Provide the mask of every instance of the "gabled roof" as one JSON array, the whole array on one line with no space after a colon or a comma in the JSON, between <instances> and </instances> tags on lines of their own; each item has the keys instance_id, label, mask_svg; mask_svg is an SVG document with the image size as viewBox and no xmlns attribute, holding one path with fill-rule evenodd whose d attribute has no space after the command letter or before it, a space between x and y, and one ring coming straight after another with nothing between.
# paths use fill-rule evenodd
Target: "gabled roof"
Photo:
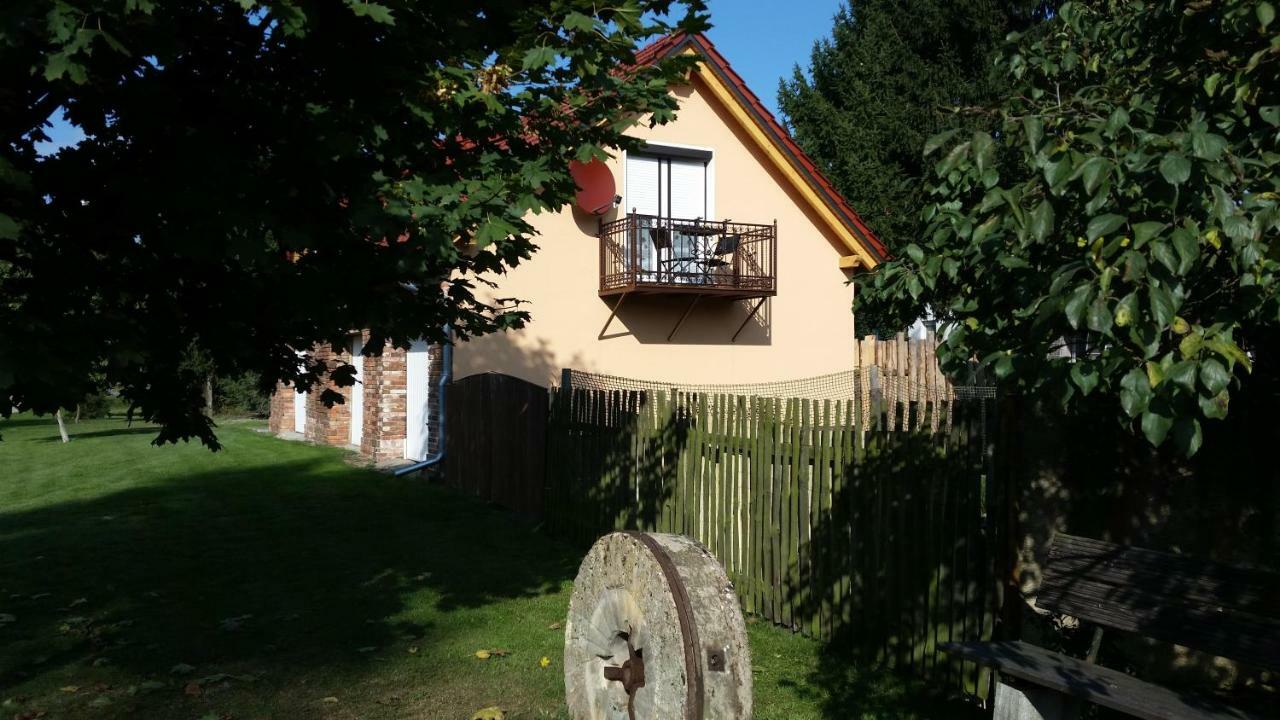
<instances>
[{"instance_id":1,"label":"gabled roof","mask_svg":"<svg viewBox=\"0 0 1280 720\"><path fill-rule=\"evenodd\" d=\"M699 71L701 78L748 134L777 165L782 174L790 180L799 194L807 200L852 253L841 258L840 265L845 268L861 267L872 268L889 257L887 249L801 148L796 143L705 36L679 33L664 37L639 50L636 55L637 64L649 64L677 53L694 53L700 57Z\"/></svg>"}]
</instances>

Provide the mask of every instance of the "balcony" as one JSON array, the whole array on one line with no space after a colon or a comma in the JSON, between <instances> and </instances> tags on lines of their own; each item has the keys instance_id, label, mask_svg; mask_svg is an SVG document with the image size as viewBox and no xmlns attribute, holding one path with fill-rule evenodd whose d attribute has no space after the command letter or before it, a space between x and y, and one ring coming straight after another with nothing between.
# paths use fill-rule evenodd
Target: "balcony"
<instances>
[{"instance_id":1,"label":"balcony","mask_svg":"<svg viewBox=\"0 0 1280 720\"><path fill-rule=\"evenodd\" d=\"M770 225L696 219L681 219L632 213L600 226L600 297L636 294L715 296L731 299L766 298L776 295L776 222Z\"/></svg>"}]
</instances>

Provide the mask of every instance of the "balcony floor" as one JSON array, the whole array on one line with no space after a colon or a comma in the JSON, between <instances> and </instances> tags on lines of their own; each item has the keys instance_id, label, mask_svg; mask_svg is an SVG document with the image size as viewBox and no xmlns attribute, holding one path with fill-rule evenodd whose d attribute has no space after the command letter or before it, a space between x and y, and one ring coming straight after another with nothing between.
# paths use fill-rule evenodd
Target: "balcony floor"
<instances>
[{"instance_id":1,"label":"balcony floor","mask_svg":"<svg viewBox=\"0 0 1280 720\"><path fill-rule=\"evenodd\" d=\"M776 288L766 288L737 287L726 285L707 285L680 283L641 282L629 285L624 285L599 289L599 297L614 297L625 294L636 295L655 295L684 296L697 295L734 300L770 297L776 296Z\"/></svg>"}]
</instances>

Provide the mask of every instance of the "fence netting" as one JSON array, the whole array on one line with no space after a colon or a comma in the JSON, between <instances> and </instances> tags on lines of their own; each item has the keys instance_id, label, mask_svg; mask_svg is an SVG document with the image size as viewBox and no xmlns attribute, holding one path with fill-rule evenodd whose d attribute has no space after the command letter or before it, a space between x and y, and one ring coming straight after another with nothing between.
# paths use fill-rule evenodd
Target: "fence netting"
<instances>
[{"instance_id":1,"label":"fence netting","mask_svg":"<svg viewBox=\"0 0 1280 720\"><path fill-rule=\"evenodd\" d=\"M952 414L953 403L958 400L987 400L995 398L995 387L986 385L956 385L940 377L930 383L910 376L894 374L876 366L860 368L803 378L755 383L684 383L632 378L568 369L562 373L562 387L581 390L611 392L646 392L663 391L673 396L721 395L839 402L854 401L864 426L870 426L875 418L880 417L897 429L909 430L927 428L932 431L943 430Z\"/></svg>"}]
</instances>

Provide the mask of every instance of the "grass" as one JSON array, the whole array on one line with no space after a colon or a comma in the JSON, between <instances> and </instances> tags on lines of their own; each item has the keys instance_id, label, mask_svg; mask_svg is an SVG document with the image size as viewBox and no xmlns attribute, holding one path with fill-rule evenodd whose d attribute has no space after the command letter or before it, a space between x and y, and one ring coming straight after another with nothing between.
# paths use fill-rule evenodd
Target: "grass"
<instances>
[{"instance_id":1,"label":"grass","mask_svg":"<svg viewBox=\"0 0 1280 720\"><path fill-rule=\"evenodd\" d=\"M52 419L19 416L0 425L0 718L152 718L206 720L264 718L469 718L478 708L499 705L511 719L564 717L561 627L581 551L550 539L503 513L417 479L395 478L352 465L345 451L277 440L262 433L260 423L232 422L219 429L226 448L216 455L198 446L150 447L153 430L110 419L72 424L73 442L61 445ZM758 719L954 717L920 699L922 693L892 676L861 672L830 657L818 644L764 624L750 625ZM475 654L480 649L508 651L481 661Z\"/></svg>"}]
</instances>

